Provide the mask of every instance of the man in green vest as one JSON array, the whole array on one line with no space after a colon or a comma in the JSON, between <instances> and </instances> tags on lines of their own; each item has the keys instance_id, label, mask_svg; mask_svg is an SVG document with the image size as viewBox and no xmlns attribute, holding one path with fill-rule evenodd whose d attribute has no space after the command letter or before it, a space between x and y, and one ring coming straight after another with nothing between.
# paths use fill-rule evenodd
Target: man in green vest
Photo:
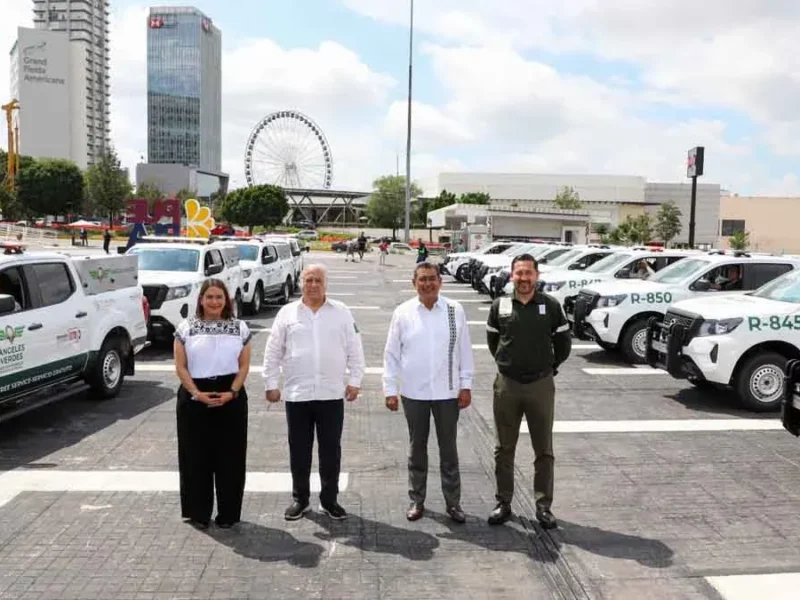
<instances>
[{"instance_id":1,"label":"man in green vest","mask_svg":"<svg viewBox=\"0 0 800 600\"><path fill-rule=\"evenodd\" d=\"M522 417L526 418L535 456L534 494L537 520L546 529L556 528L557 522L551 511L554 482L554 459L552 443L555 392L554 377L558 368L569 356L571 349L570 326L559 302L545 293L536 291L539 264L529 253L514 257L511 268L514 291L511 297L497 298L491 306L487 323L487 341L498 368L494 386L493 408L497 441L495 451L496 505L487 522L494 525L505 523L511 516L511 504L514 488L514 459Z\"/></svg>"}]
</instances>

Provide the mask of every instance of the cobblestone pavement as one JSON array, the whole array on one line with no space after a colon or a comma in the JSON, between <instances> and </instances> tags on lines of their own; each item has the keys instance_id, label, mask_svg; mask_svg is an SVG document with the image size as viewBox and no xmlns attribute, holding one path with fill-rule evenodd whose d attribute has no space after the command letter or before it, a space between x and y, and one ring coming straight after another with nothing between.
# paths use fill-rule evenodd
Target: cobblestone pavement
<instances>
[{"instance_id":1,"label":"cobblestone pavement","mask_svg":"<svg viewBox=\"0 0 800 600\"><path fill-rule=\"evenodd\" d=\"M507 526L490 528L484 520L494 504L491 393L494 366L485 344L486 297L448 280L443 293L463 302L469 316L477 366L473 406L462 413L459 436L466 525L453 525L443 514L433 434L427 517L413 524L405 521L407 432L402 413L390 413L383 407L380 380L381 355L392 308L412 295L410 257L392 257L384 269L372 253L361 264L345 263L342 256L311 255L330 267L329 295L351 304L362 332L369 370L360 400L346 408L341 502L351 514L344 523L333 523L315 511L299 522L286 523L281 516L290 498L284 407L265 405L258 368L250 376L250 431L244 522L237 530L198 532L179 520L173 378L168 349L147 349L140 357L137 372L116 400L95 404L81 394L0 425L0 599L258 599L263 598L468 599L693 599L796 598L800 587L800 443L778 428L775 415L759 416L739 411L726 394L703 392L648 369L632 369L590 344L579 342L557 379L555 511L560 529L544 533L533 520L532 493L533 457L527 437L520 437L515 521ZM259 367L275 307L249 320L255 331L253 364Z\"/></svg>"}]
</instances>

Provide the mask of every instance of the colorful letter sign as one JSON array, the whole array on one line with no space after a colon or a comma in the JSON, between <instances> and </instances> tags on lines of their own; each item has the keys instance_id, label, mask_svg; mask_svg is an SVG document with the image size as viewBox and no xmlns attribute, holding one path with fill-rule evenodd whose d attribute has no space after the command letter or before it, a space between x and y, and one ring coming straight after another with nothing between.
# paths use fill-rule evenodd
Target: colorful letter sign
<instances>
[{"instance_id":1,"label":"colorful letter sign","mask_svg":"<svg viewBox=\"0 0 800 600\"><path fill-rule=\"evenodd\" d=\"M152 226L153 234L161 236L165 235L180 236L181 232L182 217L180 201L174 198L158 200L153 203L151 211L148 206L149 202L145 199L135 199L127 201L126 206L127 222L133 225L128 242L128 248L134 245L140 237L147 234L147 228ZM186 217L187 237L208 239L215 224L209 208L200 205L196 199L188 199L184 205Z\"/></svg>"}]
</instances>

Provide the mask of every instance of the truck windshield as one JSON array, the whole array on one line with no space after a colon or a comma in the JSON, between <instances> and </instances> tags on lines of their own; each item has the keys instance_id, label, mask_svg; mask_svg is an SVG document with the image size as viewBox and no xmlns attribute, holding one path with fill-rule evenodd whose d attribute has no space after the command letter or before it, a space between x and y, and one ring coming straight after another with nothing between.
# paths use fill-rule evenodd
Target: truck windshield
<instances>
[{"instance_id":1,"label":"truck windshield","mask_svg":"<svg viewBox=\"0 0 800 600\"><path fill-rule=\"evenodd\" d=\"M256 261L258 257L258 247L249 245L241 244L237 244L237 248L240 256L240 260Z\"/></svg>"},{"instance_id":2,"label":"truck windshield","mask_svg":"<svg viewBox=\"0 0 800 600\"><path fill-rule=\"evenodd\" d=\"M800 270L795 269L776 279L766 284L751 294L753 296L777 301L800 304Z\"/></svg>"},{"instance_id":3,"label":"truck windshield","mask_svg":"<svg viewBox=\"0 0 800 600\"><path fill-rule=\"evenodd\" d=\"M617 267L620 266L632 257L632 254L624 253L614 253L600 260L583 271L589 273L600 273L612 270Z\"/></svg>"},{"instance_id":4,"label":"truck windshield","mask_svg":"<svg viewBox=\"0 0 800 600\"><path fill-rule=\"evenodd\" d=\"M699 275L701 271L709 267L711 263L709 261L700 259L691 259L687 258L674 263L648 278L649 282L658 282L668 284L678 283L689 277Z\"/></svg>"},{"instance_id":5,"label":"truck windshield","mask_svg":"<svg viewBox=\"0 0 800 600\"><path fill-rule=\"evenodd\" d=\"M199 262L200 253L198 250L177 248L157 248L150 247L146 248L135 248L131 249L130 254L136 254L139 258L138 270L153 271L163 271L192 272L197 271Z\"/></svg>"},{"instance_id":6,"label":"truck windshield","mask_svg":"<svg viewBox=\"0 0 800 600\"><path fill-rule=\"evenodd\" d=\"M555 267L569 264L584 251L580 249L573 249L551 260L548 260L547 265L549 267Z\"/></svg>"}]
</instances>

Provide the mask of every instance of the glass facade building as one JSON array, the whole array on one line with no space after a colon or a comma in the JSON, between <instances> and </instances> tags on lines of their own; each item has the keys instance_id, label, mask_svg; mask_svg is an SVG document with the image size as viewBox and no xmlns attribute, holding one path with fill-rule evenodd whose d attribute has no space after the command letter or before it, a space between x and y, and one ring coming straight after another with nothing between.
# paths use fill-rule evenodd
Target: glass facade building
<instances>
[{"instance_id":1,"label":"glass facade building","mask_svg":"<svg viewBox=\"0 0 800 600\"><path fill-rule=\"evenodd\" d=\"M214 172L221 171L221 34L208 17L198 10L190 7L152 7L148 20L148 164L180 164Z\"/></svg>"}]
</instances>

